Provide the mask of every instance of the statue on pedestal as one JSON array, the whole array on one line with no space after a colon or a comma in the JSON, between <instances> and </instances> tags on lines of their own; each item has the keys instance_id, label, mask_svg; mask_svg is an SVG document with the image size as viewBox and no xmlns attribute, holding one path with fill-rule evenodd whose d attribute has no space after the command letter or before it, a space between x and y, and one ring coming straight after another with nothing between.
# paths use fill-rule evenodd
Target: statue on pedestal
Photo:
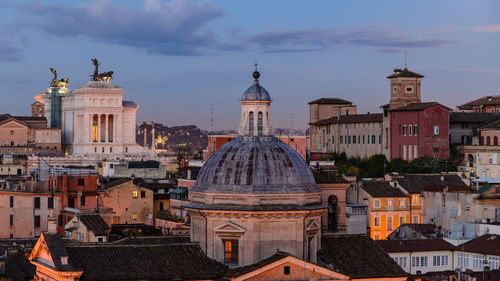
<instances>
[{"instance_id":1,"label":"statue on pedestal","mask_svg":"<svg viewBox=\"0 0 500 281\"><path fill-rule=\"evenodd\" d=\"M56 69L53 67L51 67L50 70L54 76L50 84L50 87L67 88L69 79L68 77L62 78L64 79L57 80L58 77Z\"/></svg>"},{"instance_id":2,"label":"statue on pedestal","mask_svg":"<svg viewBox=\"0 0 500 281\"><path fill-rule=\"evenodd\" d=\"M92 59L91 60L94 66L94 72L92 76L91 74L92 81L108 81L111 79L114 72L112 71L100 73L98 73L98 69L100 64L96 58Z\"/></svg>"}]
</instances>

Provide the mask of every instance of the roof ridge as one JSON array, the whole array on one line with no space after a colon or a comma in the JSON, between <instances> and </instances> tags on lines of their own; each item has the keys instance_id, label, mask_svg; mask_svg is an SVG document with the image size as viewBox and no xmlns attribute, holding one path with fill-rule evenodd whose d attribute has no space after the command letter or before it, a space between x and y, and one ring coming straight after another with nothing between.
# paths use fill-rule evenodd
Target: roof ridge
<instances>
[{"instance_id":1,"label":"roof ridge","mask_svg":"<svg viewBox=\"0 0 500 281\"><path fill-rule=\"evenodd\" d=\"M90 248L105 247L134 247L132 248L141 247L163 247L184 246L197 246L200 244L196 242L180 242L164 244L114 244L114 242L109 242L111 243L106 243L78 244L70 244L65 246L68 247L86 247Z\"/></svg>"}]
</instances>

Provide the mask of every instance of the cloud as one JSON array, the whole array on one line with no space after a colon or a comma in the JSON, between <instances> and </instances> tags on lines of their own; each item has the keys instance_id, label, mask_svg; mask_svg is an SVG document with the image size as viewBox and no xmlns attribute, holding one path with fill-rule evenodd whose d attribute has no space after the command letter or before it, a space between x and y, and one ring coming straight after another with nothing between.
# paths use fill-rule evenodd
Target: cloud
<instances>
[{"instance_id":1,"label":"cloud","mask_svg":"<svg viewBox=\"0 0 500 281\"><path fill-rule=\"evenodd\" d=\"M452 66L416 66L416 67L421 69L436 70L444 70L453 72L466 73L475 73L489 75L499 75L500 73L500 68L477 67Z\"/></svg>"},{"instance_id":2,"label":"cloud","mask_svg":"<svg viewBox=\"0 0 500 281\"><path fill-rule=\"evenodd\" d=\"M0 61L15 61L21 59L21 50L13 46L11 41L9 41L5 39L0 39Z\"/></svg>"},{"instance_id":3,"label":"cloud","mask_svg":"<svg viewBox=\"0 0 500 281\"><path fill-rule=\"evenodd\" d=\"M500 24L498 24L496 25L478 26L473 28L474 31L476 32L480 32L493 33L500 32Z\"/></svg>"},{"instance_id":4,"label":"cloud","mask_svg":"<svg viewBox=\"0 0 500 281\"><path fill-rule=\"evenodd\" d=\"M268 31L248 37L246 42L263 48L266 52L287 51L300 51L323 50L339 45L352 45L362 47L377 47L377 50L385 51L396 48L431 47L439 47L454 44L464 43L464 40L444 38L425 38L421 39L411 38L401 32L389 30L384 30L370 26L364 26L362 27L340 28L312 28L296 30L282 30Z\"/></svg>"},{"instance_id":5,"label":"cloud","mask_svg":"<svg viewBox=\"0 0 500 281\"><path fill-rule=\"evenodd\" d=\"M197 3L181 0L173 0L169 3L158 0L144 0L142 9L133 9L129 6L113 3L109 0L96 0L75 7L57 6L45 6L39 2L29 5L17 6L23 11L39 18L34 27L39 28L54 36L65 38L79 36L86 36L98 42L115 44L140 48L152 53L158 53L166 55L194 55L201 54L206 46L214 45L216 40L214 32L202 30L207 22L223 15L222 11L206 0ZM57 21L51 16L57 14Z\"/></svg>"},{"instance_id":6,"label":"cloud","mask_svg":"<svg viewBox=\"0 0 500 281\"><path fill-rule=\"evenodd\" d=\"M219 33L209 30L207 26L209 22L222 16L224 12L207 0L194 1L186 0L172 0L168 2L161 0L143 0L141 8L133 8L118 1L104 0L95 0L74 6L63 4L48 5L39 0L28 4L9 4L29 15L28 17L17 19L9 25L5 25L9 31L31 28L40 29L54 37L69 38L83 36L98 42L138 48L150 53L166 55L202 55L215 52L257 51L269 53L314 52L323 51L339 46L373 47L378 52L395 52L399 49L439 47L466 42L462 40L441 37L417 38L400 31L386 29L376 26L369 26L334 28L310 28L286 30L269 30L251 35L244 35L241 29L229 27ZM218 35L223 35L223 39Z\"/></svg>"}]
</instances>

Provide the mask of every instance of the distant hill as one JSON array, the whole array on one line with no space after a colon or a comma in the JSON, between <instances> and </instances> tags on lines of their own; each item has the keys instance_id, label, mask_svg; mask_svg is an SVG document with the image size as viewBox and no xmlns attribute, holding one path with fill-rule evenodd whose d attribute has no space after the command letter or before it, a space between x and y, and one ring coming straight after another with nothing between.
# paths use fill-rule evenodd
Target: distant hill
<instances>
[{"instance_id":1,"label":"distant hill","mask_svg":"<svg viewBox=\"0 0 500 281\"><path fill-rule=\"evenodd\" d=\"M194 125L180 126L169 127L159 123L155 123L155 138L157 141L156 147L160 149L167 149L173 151L179 148L184 148L191 151L200 151L207 147L207 133ZM136 140L139 145L144 145L144 125L140 124L137 128L136 133ZM151 132L152 128L152 124L146 124L147 134L147 138L146 142L149 147L152 143L152 136Z\"/></svg>"}]
</instances>

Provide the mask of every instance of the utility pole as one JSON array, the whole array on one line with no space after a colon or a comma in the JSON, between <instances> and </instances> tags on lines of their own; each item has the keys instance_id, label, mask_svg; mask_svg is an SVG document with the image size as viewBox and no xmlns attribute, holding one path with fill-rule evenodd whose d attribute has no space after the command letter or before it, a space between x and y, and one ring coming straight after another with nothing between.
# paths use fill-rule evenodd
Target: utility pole
<instances>
[{"instance_id":1,"label":"utility pole","mask_svg":"<svg viewBox=\"0 0 500 281\"><path fill-rule=\"evenodd\" d=\"M211 123L210 130L213 134L214 126L213 128L214 116L214 104L210 104L211 108L211 117L210 119Z\"/></svg>"}]
</instances>

